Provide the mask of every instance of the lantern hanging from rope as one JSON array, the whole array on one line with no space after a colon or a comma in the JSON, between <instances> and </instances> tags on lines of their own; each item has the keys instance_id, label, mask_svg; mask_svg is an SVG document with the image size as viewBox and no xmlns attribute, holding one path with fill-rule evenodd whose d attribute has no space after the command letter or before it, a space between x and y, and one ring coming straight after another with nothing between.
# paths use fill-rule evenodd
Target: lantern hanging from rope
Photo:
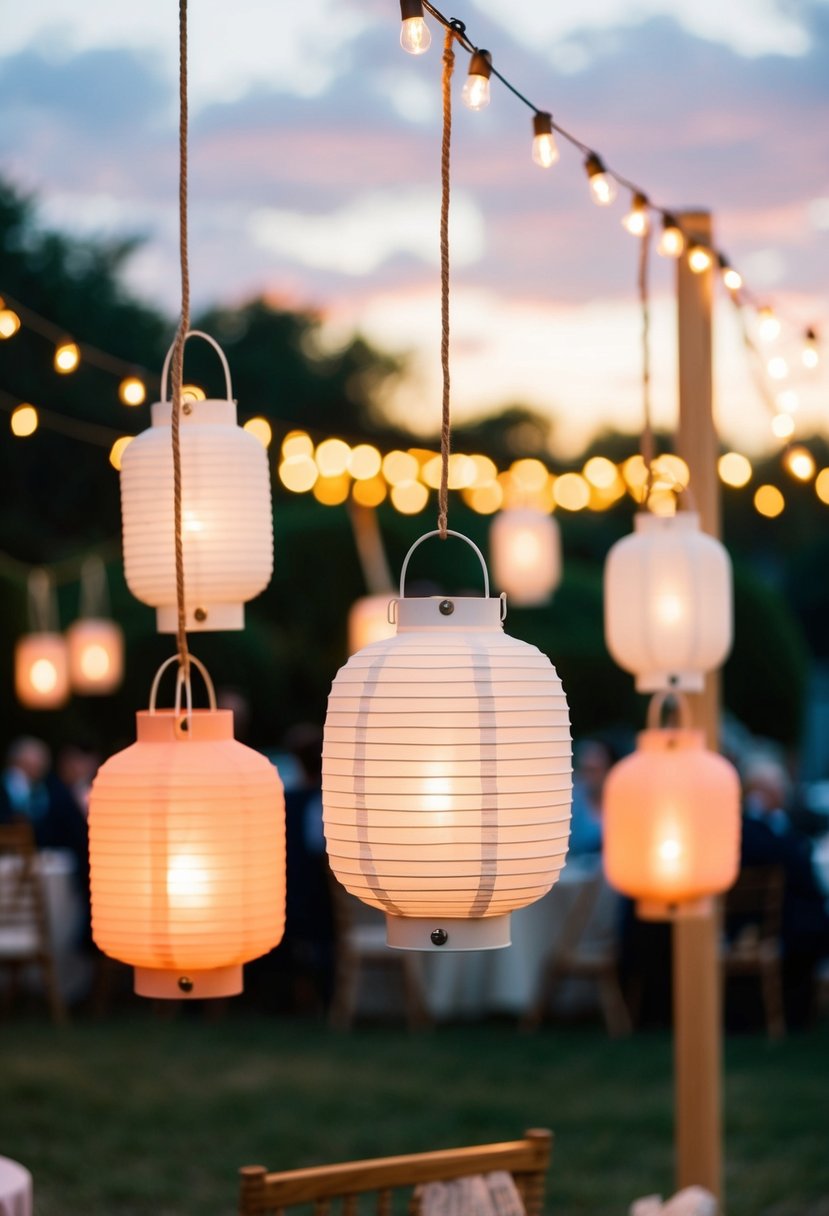
<instances>
[{"instance_id":1,"label":"lantern hanging from rope","mask_svg":"<svg viewBox=\"0 0 829 1216\"><path fill-rule=\"evenodd\" d=\"M28 581L28 607L30 631L16 641L14 656L15 692L21 704L30 709L55 709L61 707L69 697L69 680L66 642L58 627L58 611L54 588L50 575L44 569L36 569L30 573Z\"/></svg>"},{"instance_id":2,"label":"lantern hanging from rope","mask_svg":"<svg viewBox=\"0 0 829 1216\"><path fill-rule=\"evenodd\" d=\"M181 420L182 538L184 570L186 626L189 631L243 629L244 603L264 590L270 580L273 563L273 533L269 467L266 451L254 436L238 426L227 361L220 347L208 334L189 330L185 337L201 337L216 350L225 373L226 398L183 403ZM167 397L167 381L172 349L164 360L161 401L152 406L152 426L134 439L122 454L121 489L125 574L129 588L138 599L156 608L158 631L168 633L177 629L174 508L174 473L170 442L171 404Z\"/></svg>"},{"instance_id":3,"label":"lantern hanging from rope","mask_svg":"<svg viewBox=\"0 0 829 1216\"><path fill-rule=\"evenodd\" d=\"M740 848L740 786L737 774L730 762L705 748L703 732L690 728L688 708L682 697L675 698L682 714L681 725L659 726L659 716L667 698L660 694L651 702L647 729L638 735L636 751L615 765L606 779L603 798L603 856L606 878L614 888L637 901L637 913L645 920L706 913L710 897L728 889L738 876Z\"/></svg>"},{"instance_id":4,"label":"lantern hanging from rope","mask_svg":"<svg viewBox=\"0 0 829 1216\"><path fill-rule=\"evenodd\" d=\"M103 695L111 693L120 685L123 675L123 631L117 623L110 618L105 569L100 557L91 557L84 562L81 572L81 597L79 618L70 625L66 632L70 682L74 692L85 695Z\"/></svg>"},{"instance_id":5,"label":"lantern hanging from rope","mask_svg":"<svg viewBox=\"0 0 829 1216\"><path fill-rule=\"evenodd\" d=\"M491 599L484 557L468 539L484 567L484 598L406 598L405 576L412 553L433 531L414 543L402 567L399 599L394 602L396 636L371 644L352 656L335 677L329 698L323 745L323 808L328 855L335 875L356 897L386 912L388 945L411 949L471 950L509 945L509 912L537 900L554 884L564 863L569 831L571 788L571 748L568 710L561 684L549 659L536 648L503 633L504 597Z\"/></svg>"},{"instance_id":6,"label":"lantern hanging from rope","mask_svg":"<svg viewBox=\"0 0 829 1216\"><path fill-rule=\"evenodd\" d=\"M497 586L508 595L511 603L516 606L537 606L548 602L561 579L561 543L558 523L550 514L536 509L523 507L504 510L497 514L490 528L490 549L494 580Z\"/></svg>"},{"instance_id":7,"label":"lantern hanging from rope","mask_svg":"<svg viewBox=\"0 0 829 1216\"><path fill-rule=\"evenodd\" d=\"M349 656L370 643L393 636L395 632L395 626L389 619L389 606L392 594L388 594L364 596L355 601L349 610L347 626L348 646Z\"/></svg>"},{"instance_id":8,"label":"lantern hanging from rope","mask_svg":"<svg viewBox=\"0 0 829 1216\"><path fill-rule=\"evenodd\" d=\"M192 998L227 996L242 990L242 964L270 950L280 941L284 928L285 891L284 795L275 767L263 756L233 739L233 712L218 709L206 669L191 655L189 659L206 678L210 708L192 710L189 682L179 669L174 710L155 708L160 677L177 656L162 665L151 690L149 710L137 713L137 743L109 759L97 773L90 795L90 852L93 938L103 952L135 967L135 992L147 997Z\"/></svg>"},{"instance_id":9,"label":"lantern hanging from rope","mask_svg":"<svg viewBox=\"0 0 829 1216\"><path fill-rule=\"evenodd\" d=\"M658 516L642 510L635 517L635 532L619 540L608 553L604 575L606 644L615 662L636 676L636 689L644 693L670 689L693 692L702 690L705 673L719 666L728 655L732 640L732 581L730 560L722 543L700 531L698 514L684 510L672 516Z\"/></svg>"}]
</instances>

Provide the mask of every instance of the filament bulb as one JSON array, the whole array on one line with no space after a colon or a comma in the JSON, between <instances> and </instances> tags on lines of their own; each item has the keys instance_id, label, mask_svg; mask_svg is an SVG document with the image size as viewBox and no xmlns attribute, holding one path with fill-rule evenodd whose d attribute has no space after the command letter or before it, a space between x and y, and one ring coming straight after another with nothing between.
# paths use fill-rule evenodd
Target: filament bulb
<instances>
[{"instance_id":1,"label":"filament bulb","mask_svg":"<svg viewBox=\"0 0 829 1216\"><path fill-rule=\"evenodd\" d=\"M816 331L811 327L806 329L804 337L804 345L801 354L801 359L804 367L811 370L817 367L819 362L818 340Z\"/></svg>"},{"instance_id":2,"label":"filament bulb","mask_svg":"<svg viewBox=\"0 0 829 1216\"><path fill-rule=\"evenodd\" d=\"M701 245L696 244L691 246L688 256L688 265L692 272L696 274L702 274L710 268L713 262L712 251Z\"/></svg>"},{"instance_id":3,"label":"filament bulb","mask_svg":"<svg viewBox=\"0 0 829 1216\"><path fill-rule=\"evenodd\" d=\"M542 168L549 168L559 160L559 151L554 137L552 125L552 116L545 112L537 112L533 117L533 128L534 134L532 148L532 157L534 162Z\"/></svg>"},{"instance_id":4,"label":"filament bulb","mask_svg":"<svg viewBox=\"0 0 829 1216\"><path fill-rule=\"evenodd\" d=\"M674 216L664 213L662 223L662 230L657 247L657 251L661 256L675 259L680 257L683 252L685 244L685 238Z\"/></svg>"},{"instance_id":5,"label":"filament bulb","mask_svg":"<svg viewBox=\"0 0 829 1216\"><path fill-rule=\"evenodd\" d=\"M773 341L779 336L781 327L779 320L770 306L766 305L760 308L758 313L759 323L759 333L761 338L765 341Z\"/></svg>"},{"instance_id":6,"label":"filament bulb","mask_svg":"<svg viewBox=\"0 0 829 1216\"><path fill-rule=\"evenodd\" d=\"M462 91L462 100L467 107L475 111L480 110L489 105L490 95L491 54L485 50L477 50L473 53L470 63L469 72Z\"/></svg>"},{"instance_id":7,"label":"filament bulb","mask_svg":"<svg viewBox=\"0 0 829 1216\"><path fill-rule=\"evenodd\" d=\"M57 345L54 356L54 369L61 374L68 374L76 370L80 361L80 350L76 343L69 340Z\"/></svg>"},{"instance_id":8,"label":"filament bulb","mask_svg":"<svg viewBox=\"0 0 829 1216\"><path fill-rule=\"evenodd\" d=\"M725 286L730 292L735 293L741 289L743 283L742 276L730 265L725 257L719 256L719 264L722 274L723 282Z\"/></svg>"},{"instance_id":9,"label":"filament bulb","mask_svg":"<svg viewBox=\"0 0 829 1216\"><path fill-rule=\"evenodd\" d=\"M648 207L648 199L642 192L635 192L632 197L631 208L621 221L626 230L632 235L640 237L646 235L649 226Z\"/></svg>"},{"instance_id":10,"label":"filament bulb","mask_svg":"<svg viewBox=\"0 0 829 1216\"><path fill-rule=\"evenodd\" d=\"M595 153L590 153L585 160L585 167L593 200L597 205L604 206L611 204L616 197L617 187L614 179L606 172L604 164Z\"/></svg>"},{"instance_id":11,"label":"filament bulb","mask_svg":"<svg viewBox=\"0 0 829 1216\"><path fill-rule=\"evenodd\" d=\"M402 23L400 41L402 48L407 52L413 55L418 55L427 51L431 44L431 35L423 15L422 0L401 0L401 11Z\"/></svg>"}]
</instances>

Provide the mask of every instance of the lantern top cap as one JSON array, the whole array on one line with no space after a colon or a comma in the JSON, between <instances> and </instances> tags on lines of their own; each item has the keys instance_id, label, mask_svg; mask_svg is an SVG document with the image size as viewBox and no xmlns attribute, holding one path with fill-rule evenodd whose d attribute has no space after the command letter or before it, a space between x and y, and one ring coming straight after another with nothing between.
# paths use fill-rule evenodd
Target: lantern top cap
<instances>
[{"instance_id":1,"label":"lantern top cap","mask_svg":"<svg viewBox=\"0 0 829 1216\"><path fill-rule=\"evenodd\" d=\"M697 511L679 510L674 515L666 516L657 515L650 511L638 511L634 517L634 527L636 532L677 531L700 531L700 517Z\"/></svg>"},{"instance_id":2,"label":"lantern top cap","mask_svg":"<svg viewBox=\"0 0 829 1216\"><path fill-rule=\"evenodd\" d=\"M706 750L705 736L704 731L694 728L670 726L666 727L649 728L637 733L637 752L662 753L685 750Z\"/></svg>"},{"instance_id":3,"label":"lantern top cap","mask_svg":"<svg viewBox=\"0 0 829 1216\"><path fill-rule=\"evenodd\" d=\"M136 716L137 724L137 740L141 743L219 742L233 740L233 710L211 709L191 709L187 711L168 708L139 711Z\"/></svg>"},{"instance_id":4,"label":"lantern top cap","mask_svg":"<svg viewBox=\"0 0 829 1216\"><path fill-rule=\"evenodd\" d=\"M393 601L393 618L397 625L398 633L421 630L445 629L501 631L506 607L506 597L461 597L451 596L411 597Z\"/></svg>"}]
</instances>

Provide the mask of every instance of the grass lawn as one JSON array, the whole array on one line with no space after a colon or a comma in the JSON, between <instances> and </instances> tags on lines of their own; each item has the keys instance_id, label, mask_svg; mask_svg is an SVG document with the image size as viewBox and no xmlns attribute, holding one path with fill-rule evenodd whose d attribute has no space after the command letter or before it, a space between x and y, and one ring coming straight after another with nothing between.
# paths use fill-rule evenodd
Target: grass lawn
<instances>
[{"instance_id":1,"label":"grass lawn","mask_svg":"<svg viewBox=\"0 0 829 1216\"><path fill-rule=\"evenodd\" d=\"M221 1022L204 1021L192 1006L173 1021L157 1020L144 1008L103 1023L78 1022L62 1029L24 1017L0 1023L0 1152L28 1164L35 1176L36 1216L183 1216L196 1213L223 1216L235 1210L236 1168L245 1163L262 1163L274 1168L509 1138L532 1126L549 1126L557 1133L546 1210L565 1216L625 1216L630 1200L645 1193L672 1191L671 1043L667 1035L649 1034L610 1043L599 1028L545 1028L537 1036L522 1036L508 1023L445 1027L419 1036L372 1025L340 1036L315 1023L270 1018L235 1009ZM730 1216L829 1216L829 1022L776 1045L758 1036L728 1039L727 1046L727 1203Z\"/></svg>"}]
</instances>

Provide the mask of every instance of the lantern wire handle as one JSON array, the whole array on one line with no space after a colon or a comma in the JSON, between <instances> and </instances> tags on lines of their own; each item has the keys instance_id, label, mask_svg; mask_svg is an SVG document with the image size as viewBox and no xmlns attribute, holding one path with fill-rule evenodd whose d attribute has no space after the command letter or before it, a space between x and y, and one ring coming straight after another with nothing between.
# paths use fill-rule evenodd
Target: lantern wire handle
<instances>
[{"instance_id":1,"label":"lantern wire handle","mask_svg":"<svg viewBox=\"0 0 829 1216\"><path fill-rule=\"evenodd\" d=\"M205 332L197 330L188 330L185 335L184 342L193 337L198 337L203 339L211 345L218 355L224 372L226 396L228 400L233 400L231 379L229 366L225 355L220 345L212 336ZM175 347L175 340L166 354L162 370L161 387L161 402L167 402L167 385L170 363Z\"/></svg>"},{"instance_id":2,"label":"lantern wire handle","mask_svg":"<svg viewBox=\"0 0 829 1216\"><path fill-rule=\"evenodd\" d=\"M450 529L446 530L445 537L441 534L440 529L436 529L424 534L413 543L406 555L401 568L399 595L401 599L405 598L405 580L408 567L411 558L416 549L425 541L438 535L442 539L451 536L462 540L473 549L481 564L484 584L484 598L490 598L489 576L485 560L481 551L475 543L463 534Z\"/></svg>"},{"instance_id":3,"label":"lantern wire handle","mask_svg":"<svg viewBox=\"0 0 829 1216\"><path fill-rule=\"evenodd\" d=\"M442 414L440 443L441 473L438 495L438 534L443 541L450 534L448 530L448 491L449 459L451 447L449 343L449 217L450 195L451 107L451 82L455 59L454 52L455 30L447 27L444 44L442 80L443 122L441 158L440 262L441 266L441 357L442 379Z\"/></svg>"},{"instance_id":4,"label":"lantern wire handle","mask_svg":"<svg viewBox=\"0 0 829 1216\"><path fill-rule=\"evenodd\" d=\"M32 632L57 632L59 624L56 597L51 576L48 571L42 568L36 568L30 572L27 582L29 626Z\"/></svg>"},{"instance_id":5,"label":"lantern wire handle","mask_svg":"<svg viewBox=\"0 0 829 1216\"><path fill-rule=\"evenodd\" d=\"M110 605L105 567L102 559L94 554L83 561L80 576L80 597L79 614L81 618L110 617Z\"/></svg>"},{"instance_id":6,"label":"lantern wire handle","mask_svg":"<svg viewBox=\"0 0 829 1216\"><path fill-rule=\"evenodd\" d=\"M687 697L679 691L663 691L654 695L649 703L647 713L647 730L672 729L690 729L693 721L690 704Z\"/></svg>"},{"instance_id":7,"label":"lantern wire handle","mask_svg":"<svg viewBox=\"0 0 829 1216\"><path fill-rule=\"evenodd\" d=\"M181 711L182 690L184 691L187 720L192 716L192 693L190 675L179 665L177 676L175 700L174 707L177 716ZM164 661L156 673L151 688L149 702L149 709L151 713L155 713L158 692L163 674L173 663L180 662L180 656L177 654ZM217 704L214 686L211 678L204 664L194 656L190 655L190 662L201 674L207 691L209 707L211 711L217 710Z\"/></svg>"}]
</instances>

